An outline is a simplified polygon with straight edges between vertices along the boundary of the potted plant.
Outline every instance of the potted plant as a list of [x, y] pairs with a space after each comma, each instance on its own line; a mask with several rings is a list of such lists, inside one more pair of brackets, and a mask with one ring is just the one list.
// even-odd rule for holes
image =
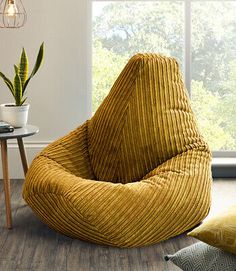
[[15, 73], [14, 79], [12, 81], [8, 78], [0, 71], [0, 76], [4, 81], [9, 89], [14, 98], [15, 103], [0, 104], [1, 112], [1, 116], [2, 120], [8, 122], [16, 128], [25, 126], [27, 122], [28, 116], [29, 104], [25, 103], [27, 98], [25, 94], [26, 94], [26, 89], [30, 81], [39, 69], [42, 63], [44, 55], [44, 43], [42, 43], [39, 50], [35, 65], [30, 75], [28, 75], [28, 58], [25, 50], [23, 47], [22, 51], [19, 65], [14, 65], [14, 69]]

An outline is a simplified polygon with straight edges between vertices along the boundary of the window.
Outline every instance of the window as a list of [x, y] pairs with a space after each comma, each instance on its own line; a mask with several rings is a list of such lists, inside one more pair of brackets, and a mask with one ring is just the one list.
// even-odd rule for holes
[[92, 104], [94, 113], [107, 94], [129, 57], [138, 52], [156, 52], [177, 58], [185, 75], [186, 84], [191, 96], [193, 108], [196, 114], [201, 131], [209, 143], [212, 150], [219, 151], [236, 150], [236, 19], [235, 15], [236, 1], [197, 1], [183, 0], [181, 1], [92, 1], [92, 21], [93, 25], [92, 52], [93, 69], [92, 74]]
[[191, 5], [192, 28], [191, 47], [192, 69], [192, 81], [191, 85], [193, 106], [201, 129], [204, 135], [210, 144], [212, 150], [236, 150], [236, 55], [236, 16], [235, 18], [236, 5], [236, 1], [205, 1], [204, 4], [200, 1], [194, 1]]

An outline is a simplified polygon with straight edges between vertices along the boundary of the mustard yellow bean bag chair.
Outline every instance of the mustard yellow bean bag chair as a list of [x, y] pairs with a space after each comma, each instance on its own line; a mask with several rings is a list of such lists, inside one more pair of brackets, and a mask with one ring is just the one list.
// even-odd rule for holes
[[207, 145], [199, 133], [177, 63], [175, 59], [153, 54], [139, 54], [132, 57], [116, 81], [110, 92], [93, 117], [68, 135], [51, 144], [35, 158], [27, 174], [23, 192], [23, 197], [39, 217], [52, 228], [66, 235], [97, 243], [121, 247], [129, 247], [149, 245], [179, 234], [191, 228], [203, 220], [208, 213], [210, 205], [211, 177], [210, 165], [211, 155]]

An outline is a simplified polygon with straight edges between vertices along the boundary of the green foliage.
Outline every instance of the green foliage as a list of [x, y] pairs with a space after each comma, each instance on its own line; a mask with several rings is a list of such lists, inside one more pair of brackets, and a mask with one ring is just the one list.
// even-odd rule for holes
[[26, 88], [29, 82], [37, 72], [40, 67], [42, 63], [42, 61], [44, 57], [44, 43], [42, 43], [42, 45], [40, 47], [36, 61], [35, 65], [32, 71], [30, 76], [29, 77], [25, 82], [23, 88], [23, 95], [24, 93]]
[[14, 78], [14, 87], [15, 93], [14, 91], [15, 102], [16, 106], [21, 106], [22, 104], [22, 84], [21, 79], [19, 73], [19, 71], [17, 71]]
[[93, 78], [93, 83], [94, 89], [92, 100], [93, 98], [93, 112], [95, 112], [98, 107], [104, 99], [121, 70], [127, 60], [128, 57], [120, 56], [113, 53], [112, 50], [108, 50], [103, 48], [101, 42], [98, 41], [94, 43], [93, 54], [93, 71], [95, 75]]
[[219, 114], [219, 109], [222, 102], [220, 97], [216, 95], [213, 95], [210, 91], [205, 88], [203, 82], [196, 81], [192, 80], [192, 89], [194, 90], [192, 94], [192, 107], [197, 119], [199, 126], [200, 130], [212, 149], [218, 150], [231, 148], [232, 146], [236, 147], [234, 141], [234, 139], [231, 134], [226, 132], [223, 124], [225, 120], [224, 114]]
[[[104, 7], [102, 14], [94, 19], [94, 30], [93, 32], [95, 40], [100, 40], [104, 48], [112, 49], [115, 54], [122, 55], [127, 55], [131, 56], [138, 52], [158, 52], [167, 55], [173, 54], [171, 55], [181, 59], [182, 57], [183, 47], [184, 43], [183, 42], [184, 22], [182, 14], [183, 7], [181, 1], [175, 1], [172, 3], [163, 1], [141, 2], [132, 2], [120, 1], [116, 2], [112, 2]], [[170, 40], [170, 39], [174, 41], [174, 45]]]
[[14, 98], [14, 88], [12, 82], [1, 72], [0, 71], [0, 76], [6, 84], [9, 89], [11, 92]]
[[22, 87], [23, 88], [28, 77], [28, 58], [25, 50], [23, 47], [22, 51], [19, 65], [19, 73], [21, 81]]
[[44, 43], [42, 43], [39, 50], [35, 65], [29, 77], [28, 76], [28, 58], [25, 50], [23, 47], [22, 51], [19, 65], [14, 65], [15, 76], [14, 77], [13, 82], [9, 79], [1, 72], [0, 71], [0, 76], [6, 84], [9, 89], [15, 100], [15, 106], [19, 106], [23, 105], [27, 98], [28, 97], [24, 97], [26, 88], [28, 84], [35, 74], [36, 74], [40, 67], [42, 63], [44, 56]]

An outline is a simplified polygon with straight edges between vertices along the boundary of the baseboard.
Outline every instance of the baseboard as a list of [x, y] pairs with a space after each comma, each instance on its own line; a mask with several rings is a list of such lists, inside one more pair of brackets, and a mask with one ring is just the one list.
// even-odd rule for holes
[[[8, 160], [9, 172], [10, 178], [15, 179], [20, 179], [24, 178], [24, 175], [22, 167], [21, 160], [17, 143], [9, 141], [8, 144]], [[29, 165], [37, 154], [49, 144], [52, 142], [46, 141], [26, 141], [25, 139], [24, 143]], [[2, 179], [2, 167], [0, 167], [0, 179]]]

